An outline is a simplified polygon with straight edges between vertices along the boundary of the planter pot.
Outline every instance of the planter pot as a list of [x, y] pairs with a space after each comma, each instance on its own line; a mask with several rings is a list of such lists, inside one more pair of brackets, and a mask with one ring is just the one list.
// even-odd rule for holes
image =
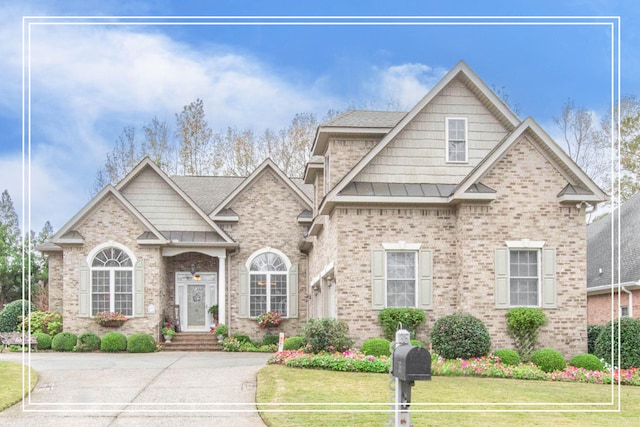
[[217, 335], [217, 338], [219, 342], [223, 342], [224, 338], [224, 335]]
[[100, 325], [104, 327], [109, 327], [113, 328], [122, 326], [123, 325], [125, 321], [123, 320], [110, 320], [101, 322], [100, 321]]
[[164, 338], [165, 342], [169, 342], [169, 343], [171, 342], [174, 335], [164, 335]]

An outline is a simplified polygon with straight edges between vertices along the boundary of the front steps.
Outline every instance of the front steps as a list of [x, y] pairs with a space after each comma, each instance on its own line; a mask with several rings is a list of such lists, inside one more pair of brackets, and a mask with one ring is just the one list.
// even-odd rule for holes
[[214, 334], [206, 332], [180, 332], [173, 336], [172, 342], [162, 342], [162, 351], [222, 351], [222, 345], [218, 342], [217, 338]]

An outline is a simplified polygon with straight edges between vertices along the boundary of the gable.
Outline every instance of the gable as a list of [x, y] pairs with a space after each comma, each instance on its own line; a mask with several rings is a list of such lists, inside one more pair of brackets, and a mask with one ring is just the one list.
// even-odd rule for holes
[[92, 207], [75, 226], [75, 231], [81, 235], [85, 242], [91, 242], [92, 245], [102, 242], [106, 239], [113, 239], [117, 236], [117, 240], [130, 247], [134, 247], [138, 237], [144, 233], [148, 233], [149, 229], [143, 224], [137, 216], [126, 207], [112, 194], [108, 194]]
[[[470, 90], [461, 78], [456, 78], [450, 82], [372, 159], [356, 177], [354, 181], [367, 182], [408, 183], [428, 183], [457, 184], [503, 139], [508, 132], [506, 128], [478, 97]], [[446, 163], [446, 121], [447, 117], [459, 117], [467, 119], [468, 137], [468, 162], [463, 164]]]
[[144, 168], [119, 191], [159, 230], [210, 231], [211, 227], [198, 212], [193, 209], [182, 196], [177, 193], [166, 181], [153, 170], [149, 168]]

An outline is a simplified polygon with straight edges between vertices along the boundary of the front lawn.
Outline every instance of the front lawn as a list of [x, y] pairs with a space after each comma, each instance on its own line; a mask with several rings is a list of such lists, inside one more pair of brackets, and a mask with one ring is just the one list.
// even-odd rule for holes
[[[417, 381], [412, 391], [411, 422], [417, 426], [457, 426], [492, 427], [504, 425], [557, 426], [610, 426], [633, 425], [640, 418], [640, 387], [621, 386], [622, 412], [617, 411], [617, 385], [614, 389], [615, 405], [611, 405], [612, 389], [610, 385], [489, 378], [434, 376], [431, 381]], [[388, 421], [390, 404], [394, 401], [393, 393], [389, 388], [390, 374], [346, 372], [290, 368], [270, 364], [258, 373], [257, 403], [263, 418], [269, 427], [290, 426], [383, 426]], [[279, 406], [274, 403], [298, 403], [294, 405]], [[292, 410], [298, 412], [276, 412], [280, 410]], [[608, 412], [590, 412], [586, 411], [612, 411]], [[563, 412], [546, 412], [542, 411], [567, 411]], [[317, 412], [323, 410], [336, 412]]]
[[[0, 411], [5, 409], [22, 400], [23, 396], [23, 388], [22, 373], [23, 367], [21, 364], [9, 362], [0, 362]], [[38, 377], [36, 372], [31, 368], [31, 382], [32, 389], [36, 385]], [[29, 369], [25, 370], [25, 387], [28, 387]]]

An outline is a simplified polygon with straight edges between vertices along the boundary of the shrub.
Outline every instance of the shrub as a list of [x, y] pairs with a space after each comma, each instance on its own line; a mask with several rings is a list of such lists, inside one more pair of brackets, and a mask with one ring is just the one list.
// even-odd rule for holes
[[24, 311], [25, 315], [28, 315], [29, 311], [36, 311], [35, 305], [31, 304], [26, 300], [16, 300], [6, 305], [0, 314], [0, 332], [13, 332], [17, 331], [23, 314], [23, 303], [24, 305]]
[[548, 322], [545, 314], [540, 308], [526, 307], [517, 307], [506, 312], [507, 324], [507, 329], [509, 334], [515, 341], [516, 350], [521, 358], [525, 362], [530, 360], [530, 356], [536, 344], [540, 328]]
[[521, 362], [520, 357], [516, 351], [508, 349], [502, 349], [496, 350], [493, 354], [500, 359], [503, 365], [514, 366], [518, 366]]
[[42, 332], [53, 336], [62, 331], [62, 316], [59, 312], [39, 311], [34, 311], [23, 319], [19, 326], [20, 331], [21, 330], [29, 331], [29, 327], [33, 335], [37, 332]]
[[532, 362], [543, 371], [548, 373], [562, 370], [566, 369], [566, 362], [564, 358], [560, 353], [555, 350], [551, 349], [541, 349], [535, 351], [531, 353], [531, 362]]
[[38, 333], [32, 334], [36, 336], [37, 340], [37, 349], [40, 350], [46, 350], [51, 349], [52, 341], [52, 340], [51, 336], [45, 333], [41, 332], [36, 332]]
[[295, 336], [287, 338], [284, 342], [283, 349], [284, 350], [297, 350], [303, 347], [304, 345], [304, 340], [302, 336]]
[[592, 354], [580, 354], [575, 356], [569, 361], [569, 365], [578, 368], [583, 368], [587, 370], [596, 371], [604, 371], [605, 367], [603, 362], [596, 356]]
[[318, 353], [322, 351], [344, 351], [350, 348], [353, 343], [353, 341], [347, 337], [348, 325], [343, 321], [331, 318], [325, 318], [315, 319], [311, 318], [305, 325], [304, 330], [304, 348], [307, 353]]
[[411, 333], [411, 338], [415, 338], [418, 326], [426, 320], [425, 314], [423, 310], [412, 308], [387, 308], [380, 311], [378, 318], [381, 325], [382, 325], [386, 338], [390, 341], [394, 341], [396, 332], [400, 323], [402, 324], [402, 328], [407, 330]]
[[234, 334], [233, 337], [234, 338], [240, 342], [242, 343], [245, 342], [251, 342], [251, 340], [249, 336], [248, 335], [240, 334]]
[[598, 337], [604, 328], [604, 325], [587, 325], [588, 351], [589, 354], [595, 354], [595, 344]]
[[418, 340], [412, 339], [411, 341], [410, 339], [410, 344], [414, 346], [421, 347], [425, 347], [424, 343]]
[[143, 333], [139, 333], [137, 334], [133, 334], [128, 338], [127, 343], [127, 352], [132, 353], [147, 353], [156, 351], [157, 346], [155, 339], [151, 335]]
[[102, 337], [100, 348], [101, 351], [110, 352], [116, 352], [125, 351], [127, 347], [127, 339], [125, 335], [119, 332], [109, 332]]
[[56, 351], [66, 352], [67, 351], [73, 351], [76, 345], [77, 341], [77, 335], [69, 332], [62, 332], [53, 337], [52, 343], [52, 349]]
[[365, 341], [362, 346], [361, 350], [363, 354], [377, 357], [382, 356], [390, 356], [391, 352], [390, 347], [390, 341], [385, 338], [372, 338]]
[[267, 345], [265, 346], [275, 345], [277, 346], [279, 342], [279, 335], [270, 334], [266, 334], [261, 344], [262, 345]]
[[78, 340], [76, 347], [76, 350], [80, 352], [91, 352], [96, 351], [100, 349], [101, 340], [99, 336], [92, 332], [87, 331], [79, 335]]
[[[602, 330], [596, 341], [594, 351], [595, 356], [609, 362], [611, 361], [612, 351], [611, 343], [612, 339], [612, 327], [613, 329], [613, 366], [620, 368], [627, 369], [631, 367], [640, 367], [640, 320], [628, 317], [622, 317], [620, 321], [616, 320], [607, 324]], [[618, 329], [620, 329], [620, 360], [618, 360]]]
[[223, 344], [223, 351], [230, 352], [237, 352], [241, 351], [241, 346], [246, 343], [251, 344], [250, 341], [246, 342], [242, 342], [237, 339], [233, 337], [228, 338], [224, 339]]
[[460, 358], [467, 359], [484, 356], [490, 351], [490, 338], [487, 330], [483, 322], [470, 314], [460, 313], [444, 316], [436, 321], [431, 333], [432, 347], [437, 354], [446, 359], [453, 359]]

